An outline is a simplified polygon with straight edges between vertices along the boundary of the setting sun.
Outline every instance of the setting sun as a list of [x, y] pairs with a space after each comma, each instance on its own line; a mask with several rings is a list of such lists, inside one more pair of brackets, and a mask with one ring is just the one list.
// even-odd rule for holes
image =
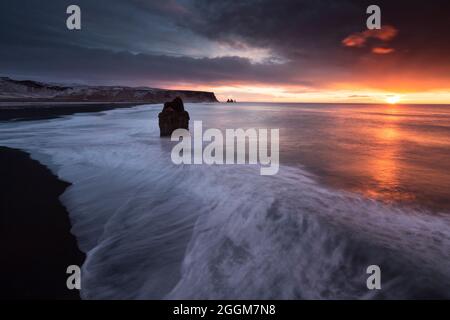
[[386, 102], [390, 104], [396, 104], [400, 101], [400, 97], [398, 96], [390, 96], [386, 98]]

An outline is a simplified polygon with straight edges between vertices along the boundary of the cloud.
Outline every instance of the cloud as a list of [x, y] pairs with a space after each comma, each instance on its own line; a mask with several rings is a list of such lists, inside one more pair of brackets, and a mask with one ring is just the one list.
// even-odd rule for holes
[[395, 51], [396, 50], [392, 48], [380, 47], [374, 47], [373, 49], [372, 47], [372, 52], [376, 54], [382, 54], [380, 55], [389, 54]]
[[348, 98], [368, 98], [371, 96], [365, 95], [349, 95]]
[[[68, 45], [55, 48], [31, 48], [0, 51], [0, 69], [3, 75], [15, 74], [25, 78], [33, 78], [37, 80], [51, 80], [76, 82], [92, 84], [100, 83], [105, 84], [119, 84], [173, 87], [182, 84], [190, 85], [201, 84], [214, 85], [238, 82], [257, 83], [272, 83], [285, 84], [293, 82], [302, 83], [295, 80], [296, 73], [288, 70], [286, 65], [276, 64], [255, 63], [246, 58], [236, 57], [196, 58], [185, 56], [171, 56], [160, 54], [134, 54], [126, 51], [114, 52], [106, 49], [84, 48]], [[21, 52], [20, 59], [22, 63], [17, 63], [17, 51]]]
[[347, 47], [361, 47], [365, 46], [369, 39], [377, 39], [386, 42], [390, 41], [396, 37], [399, 31], [394, 27], [389, 25], [384, 25], [381, 29], [367, 30], [362, 32], [354, 33], [350, 35], [343, 40], [342, 39], [342, 44]]
[[445, 30], [450, 30], [448, 15], [450, 4], [449, 0], [428, 0], [425, 5], [420, 1], [409, 1], [407, 11], [401, 1], [379, 0], [377, 4], [382, 8], [384, 28], [380, 31], [355, 32], [364, 28], [368, 0], [320, 0], [249, 0], [245, 1], [225, 0], [181, 0], [159, 1], [137, 0], [76, 0], [82, 10], [82, 31], [70, 32], [65, 27], [65, 10], [70, 0], [48, 1], [18, 0], [1, 0], [0, 5], [0, 20], [5, 27], [0, 34], [0, 71], [7, 76], [45, 78], [53, 81], [162, 86], [213, 86], [219, 84], [239, 83], [245, 85], [306, 87], [312, 89], [334, 88], [338, 85], [347, 87], [392, 85], [412, 78], [428, 87], [435, 85], [436, 79], [447, 79], [450, 72], [450, 44], [445, 37]]

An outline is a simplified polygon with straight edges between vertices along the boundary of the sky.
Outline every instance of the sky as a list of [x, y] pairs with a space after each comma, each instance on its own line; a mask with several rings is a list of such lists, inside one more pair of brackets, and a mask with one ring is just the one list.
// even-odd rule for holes
[[[386, 103], [386, 101], [404, 103], [450, 103], [450, 0], [409, 1], [301, 0], [167, 0], [163, 1], [139, 0], [57, 0], [1, 0], [0, 5], [0, 75], [15, 78], [67, 83], [138, 86], [213, 91], [221, 101], [231, 98], [243, 101]], [[66, 28], [66, 7], [76, 3], [81, 9], [82, 30], [71, 31]], [[382, 30], [368, 30], [366, 8], [376, 3], [382, 11]]]

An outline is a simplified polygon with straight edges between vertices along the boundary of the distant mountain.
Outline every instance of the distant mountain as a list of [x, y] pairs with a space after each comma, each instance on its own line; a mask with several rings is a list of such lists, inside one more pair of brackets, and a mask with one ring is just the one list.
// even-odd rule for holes
[[136, 88], [121, 86], [96, 86], [74, 85], [66, 85], [52, 84], [28, 80], [14, 80], [7, 77], [0, 77], [0, 102], [104, 102], [127, 103], [162, 103], [178, 97], [182, 98], [186, 102], [218, 102], [213, 92], [192, 91], [182, 90], [171, 90], [140, 87]]

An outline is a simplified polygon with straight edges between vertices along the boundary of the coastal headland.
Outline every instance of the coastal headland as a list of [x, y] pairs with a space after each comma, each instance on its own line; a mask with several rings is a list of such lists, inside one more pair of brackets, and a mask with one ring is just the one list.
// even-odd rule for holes
[[142, 87], [108, 86], [68, 85], [53, 84], [28, 80], [14, 80], [7, 77], [0, 77], [0, 121], [15, 120], [26, 120], [45, 119], [77, 113], [96, 112], [145, 104], [157, 104], [172, 100], [179, 96], [186, 103], [214, 103], [218, 101], [214, 93], [212, 92], [181, 90], [172, 90]]

